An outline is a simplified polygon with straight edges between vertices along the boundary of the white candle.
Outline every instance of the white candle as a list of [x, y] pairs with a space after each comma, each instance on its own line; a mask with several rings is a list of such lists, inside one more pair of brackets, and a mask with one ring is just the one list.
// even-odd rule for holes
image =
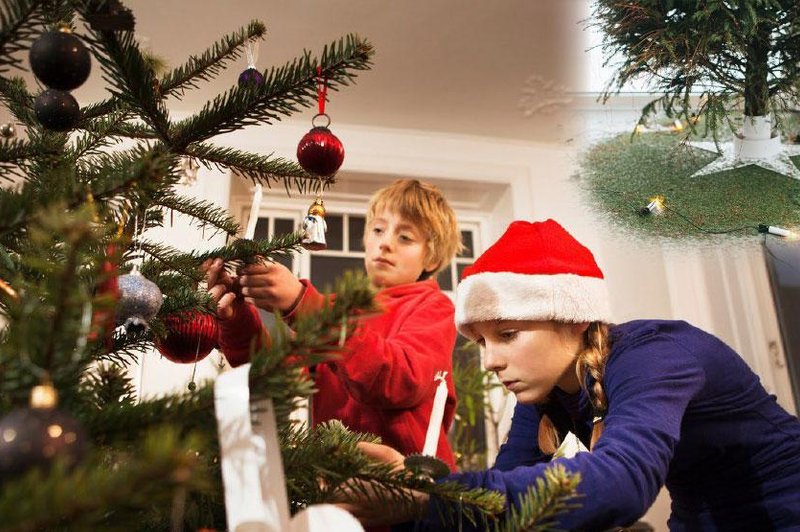
[[243, 238], [248, 239], [252, 239], [254, 236], [256, 225], [258, 219], [263, 193], [261, 184], [256, 184], [255, 187], [247, 227]]
[[443, 418], [445, 405], [448, 393], [447, 386], [445, 379], [447, 372], [443, 371], [438, 371], [433, 379], [440, 381], [436, 389], [432, 410], [428, 426], [422, 454], [428, 456], [436, 456], [440, 431]]

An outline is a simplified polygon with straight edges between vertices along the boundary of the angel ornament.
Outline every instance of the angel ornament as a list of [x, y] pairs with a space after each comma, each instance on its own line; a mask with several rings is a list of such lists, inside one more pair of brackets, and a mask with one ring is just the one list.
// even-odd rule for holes
[[325, 220], [325, 209], [322, 199], [318, 197], [309, 208], [307, 214], [304, 218], [303, 223], [303, 235], [301, 243], [304, 248], [313, 251], [323, 250], [327, 248], [325, 234], [327, 227]]

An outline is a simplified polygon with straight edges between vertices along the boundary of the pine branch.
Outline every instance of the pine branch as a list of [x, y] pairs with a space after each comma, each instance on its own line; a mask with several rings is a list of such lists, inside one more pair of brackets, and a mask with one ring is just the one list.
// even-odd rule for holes
[[[145, 261], [141, 268], [142, 275], [152, 280], [173, 272], [186, 277], [196, 284], [203, 280], [204, 276], [200, 269], [201, 261], [191, 254], [182, 252], [170, 246], [140, 238], [133, 246], [140, 249], [151, 258]], [[137, 258], [131, 255], [130, 259]]]
[[230, 245], [202, 253], [185, 253], [169, 246], [143, 239], [138, 240], [134, 247], [140, 247], [151, 259], [144, 262], [141, 269], [142, 273], [147, 277], [151, 279], [174, 272], [179, 274], [196, 283], [202, 281], [205, 276], [199, 271], [203, 262], [210, 259], [220, 258], [225, 261], [227, 270], [234, 271], [242, 264], [252, 262], [256, 257], [273, 258], [284, 256], [297, 250], [300, 246], [301, 234], [296, 233], [285, 235], [279, 235], [272, 238], [256, 241], [241, 239], [233, 241]]
[[112, 337], [112, 344], [110, 349], [106, 349], [102, 338], [98, 340], [97, 345], [93, 346], [93, 350], [88, 352], [86, 357], [83, 361], [84, 364], [95, 362], [105, 363], [106, 362], [127, 368], [133, 364], [137, 363], [141, 355], [150, 351], [152, 347], [152, 341], [148, 334], [115, 333]]
[[179, 196], [170, 192], [155, 200], [152, 206], [157, 206], [195, 218], [198, 222], [198, 227], [211, 225], [230, 236], [235, 236], [240, 229], [238, 223], [232, 218], [227, 210], [222, 209], [215, 204], [207, 201], [191, 198]]
[[160, 84], [162, 96], [175, 95], [179, 97], [189, 88], [198, 88], [196, 80], [210, 81], [221, 72], [229, 61], [236, 60], [240, 56], [241, 50], [247, 41], [263, 37], [267, 31], [265, 25], [259, 21], [251, 21], [247, 26], [232, 34], [226, 36], [215, 43], [199, 57], [193, 56], [182, 66], [162, 77]]
[[47, 22], [43, 8], [44, 0], [4, 0], [0, 6], [0, 75], [4, 74], [11, 68], [18, 68], [25, 71], [18, 53], [28, 50], [35, 38], [39, 36], [39, 28]]
[[[86, 209], [65, 213], [63, 204], [53, 203], [50, 207], [37, 210], [32, 223], [28, 227], [28, 241], [20, 251], [25, 270], [8, 281], [17, 286], [21, 295], [13, 307], [9, 308], [10, 314], [21, 321], [8, 337], [3, 347], [15, 347], [23, 352], [40, 367], [54, 374], [59, 371], [74, 373], [73, 353], [80, 333], [81, 317], [89, 298], [87, 290], [79, 275], [78, 265], [84, 263], [92, 252], [93, 243], [96, 235], [90, 223], [90, 216]], [[38, 335], [37, 339], [28, 338], [28, 332], [48, 330], [48, 335]]]
[[0, 99], [6, 106], [17, 121], [26, 124], [37, 124], [38, 120], [35, 116], [33, 109], [34, 99], [27, 89], [24, 80], [18, 77], [8, 79], [0, 76]]
[[120, 403], [131, 405], [136, 402], [136, 390], [133, 381], [122, 365], [102, 363], [97, 365], [94, 369], [86, 374], [84, 379], [81, 383], [80, 392], [84, 400], [89, 402], [94, 408], [101, 409], [109, 405]]
[[[87, 183], [98, 205], [106, 205], [108, 210], [125, 220], [135, 212], [147, 206], [157, 197], [161, 195], [164, 187], [176, 183], [178, 179], [172, 172], [175, 156], [165, 153], [161, 147], [140, 146], [124, 152], [105, 153], [81, 159], [78, 169], [79, 182]], [[76, 198], [72, 205], [85, 201], [85, 191], [81, 191], [82, 195]]]
[[[169, 121], [167, 109], [157, 84], [157, 80], [150, 64], [146, 61], [135, 40], [132, 32], [102, 32], [92, 31], [87, 40], [96, 59], [106, 74], [105, 78], [111, 85], [108, 90], [124, 105], [135, 112], [149, 127], [153, 129], [162, 141], [169, 144]], [[79, 10], [84, 18], [97, 10], [98, 0], [94, 0], [80, 6]]]
[[0, 141], [0, 179], [13, 180], [14, 176], [21, 177], [25, 177], [24, 167], [28, 159], [37, 154], [37, 150], [28, 141], [15, 139]]
[[394, 506], [414, 505], [414, 492], [434, 494], [441, 500], [458, 503], [444, 507], [450, 522], [455, 522], [456, 512], [460, 512], [474, 523], [481, 516], [490, 517], [502, 511], [506, 500], [501, 493], [480, 489], [468, 489], [463, 485], [454, 482], [434, 483], [425, 478], [418, 477], [408, 470], [394, 471], [394, 465], [372, 461], [358, 449], [357, 443], [363, 441], [378, 442], [379, 438], [371, 435], [350, 432], [337, 420], [316, 426], [313, 430], [295, 429], [282, 434], [282, 451], [287, 480], [287, 487], [292, 506], [295, 511], [312, 504], [363, 498], [373, 504], [382, 504]]
[[119, 98], [111, 98], [99, 102], [91, 103], [85, 106], [81, 109], [83, 118], [87, 121], [103, 117], [111, 113], [120, 112], [124, 112], [128, 110]]
[[507, 532], [513, 532], [525, 530], [557, 530], [555, 519], [558, 515], [581, 506], [575, 502], [580, 496], [576, 490], [580, 481], [580, 473], [569, 473], [562, 464], [556, 463], [545, 469], [544, 477], [537, 478], [535, 486], [530, 486], [524, 495], [520, 497], [518, 507], [512, 507], [509, 515], [500, 530]]
[[74, 175], [69, 159], [61, 160], [57, 168], [48, 168], [47, 162], [39, 162], [40, 167], [47, 168], [44, 174], [33, 173], [28, 175], [28, 182], [18, 191], [0, 190], [0, 235], [17, 229], [28, 221], [33, 206], [44, 207], [67, 198], [69, 209], [75, 209], [86, 203], [87, 193], [91, 191], [104, 218], [108, 215], [115, 219], [127, 218], [127, 213], [134, 211], [133, 204], [148, 204], [164, 185], [178, 180], [170, 175], [173, 159], [159, 150], [138, 147], [126, 152], [105, 153], [81, 159]]
[[252, 262], [255, 257], [273, 258], [286, 255], [299, 249], [302, 237], [302, 233], [293, 233], [285, 235], [278, 235], [270, 239], [255, 241], [244, 239], [235, 240], [228, 246], [195, 255], [198, 265], [209, 259], [220, 258], [224, 260], [227, 268], [235, 268], [238, 263]]
[[256, 87], [235, 87], [218, 96], [197, 114], [176, 124], [173, 133], [174, 143], [178, 147], [204, 141], [213, 136], [234, 131], [249, 125], [268, 124], [297, 111], [302, 107], [312, 106], [316, 99], [317, 77], [317, 66], [321, 67], [330, 89], [335, 90], [350, 83], [355, 76], [354, 71], [368, 69], [374, 49], [368, 42], [353, 34], [325, 48], [320, 61], [312, 61], [309, 53], [278, 69], [272, 69], [266, 74], [264, 83]]
[[31, 532], [39, 530], [130, 530], [130, 523], [141, 519], [141, 514], [155, 506], [170, 508], [177, 494], [207, 489], [208, 480], [197, 466], [196, 451], [205, 445], [197, 436], [179, 437], [176, 430], [167, 427], [151, 431], [142, 443], [125, 456], [115, 455], [112, 468], [99, 454], [70, 471], [62, 465], [57, 465], [47, 474], [35, 471], [14, 482], [4, 481], [0, 495], [0, 513], [3, 517], [3, 529], [12, 532]]
[[11, 190], [4, 188], [0, 188], [0, 223], [0, 233], [4, 238], [11, 229], [24, 224], [32, 205], [34, 197], [34, 190], [28, 186], [19, 191]]
[[273, 183], [284, 182], [288, 194], [290, 177], [297, 191], [302, 194], [327, 188], [333, 181], [332, 177], [325, 178], [309, 174], [296, 163], [282, 158], [275, 158], [271, 155], [263, 155], [245, 152], [231, 148], [214, 146], [209, 144], [199, 143], [189, 145], [184, 153], [199, 160], [208, 167], [212, 166], [225, 170], [231, 170], [253, 181], [271, 187]]
[[129, 114], [119, 112], [91, 121], [84, 120], [82, 127], [85, 133], [76, 139], [67, 156], [72, 158], [76, 163], [80, 158], [95, 155], [101, 155], [100, 149], [109, 147], [117, 143], [117, 138], [121, 129], [126, 125], [125, 121], [131, 118]]
[[158, 316], [162, 317], [177, 314], [187, 315], [191, 312], [198, 312], [212, 314], [216, 314], [216, 302], [212, 300], [207, 290], [197, 290], [197, 282], [192, 283], [185, 278], [173, 275], [166, 275], [158, 278], [157, 283], [161, 289], [165, 299]]

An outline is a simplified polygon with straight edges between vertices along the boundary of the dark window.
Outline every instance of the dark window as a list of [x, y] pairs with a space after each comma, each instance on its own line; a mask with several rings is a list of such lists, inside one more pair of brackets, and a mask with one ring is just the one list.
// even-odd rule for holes
[[268, 238], [269, 234], [268, 235], [269, 218], [263, 217], [258, 219], [255, 227], [253, 239], [258, 240]]
[[345, 270], [364, 271], [364, 262], [362, 258], [344, 257], [335, 257], [312, 254], [311, 259], [311, 282], [319, 291], [329, 291], [333, 287], [336, 280], [340, 278]]
[[472, 265], [467, 263], [457, 264], [457, 282], [460, 282], [461, 279], [463, 274], [464, 269]]
[[765, 242], [765, 256], [770, 275], [773, 295], [783, 338], [788, 368], [798, 411], [800, 411], [800, 242], [773, 242]]
[[291, 233], [297, 231], [297, 227], [295, 227], [295, 223], [293, 219], [281, 218], [275, 218], [275, 228], [274, 232], [276, 236], [280, 236]]
[[[293, 219], [289, 218], [274, 218], [274, 232], [272, 237], [281, 236], [295, 231], [295, 223]], [[263, 217], [258, 219], [254, 233], [254, 239], [258, 240], [270, 238], [268, 230], [270, 217]], [[293, 253], [282, 256], [273, 256], [274, 260], [293, 271]]]
[[326, 215], [325, 219], [327, 228], [326, 236], [327, 249], [341, 251], [343, 250], [343, 217], [340, 215]]
[[348, 236], [349, 240], [349, 250], [354, 251], [361, 252], [365, 251], [363, 243], [364, 230], [365, 226], [365, 218], [360, 216], [350, 215], [349, 218]]
[[464, 250], [457, 256], [461, 257], [470, 258], [474, 257], [474, 248], [473, 235], [472, 231], [461, 231], [462, 242], [464, 246]]
[[459, 419], [455, 420], [449, 431], [448, 436], [455, 453], [459, 470], [472, 471], [486, 469], [486, 437], [485, 414], [487, 407], [486, 393], [488, 389], [486, 374], [481, 365], [479, 348], [474, 344], [469, 344], [465, 337], [458, 335], [455, 349], [453, 353], [454, 379], [458, 400], [456, 413]]
[[453, 290], [451, 275], [452, 271], [450, 265], [438, 274], [437, 279], [439, 285], [442, 291], [449, 291]]

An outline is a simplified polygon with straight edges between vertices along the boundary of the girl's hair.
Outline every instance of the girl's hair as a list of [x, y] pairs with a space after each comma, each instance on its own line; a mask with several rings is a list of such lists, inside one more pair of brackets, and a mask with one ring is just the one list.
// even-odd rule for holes
[[[576, 371], [582, 387], [586, 386], [586, 378], [589, 374], [594, 382], [591, 388], [586, 390], [596, 417], [602, 418], [595, 422], [592, 432], [590, 447], [593, 447], [602, 432], [603, 426], [602, 419], [607, 409], [607, 399], [602, 384], [608, 356], [610, 351], [609, 328], [607, 323], [597, 321], [589, 324], [583, 336], [583, 346], [577, 357]], [[539, 447], [545, 454], [554, 454], [560, 444], [560, 439], [557, 431], [551, 419], [546, 414], [541, 417], [539, 426], [538, 441]]]

